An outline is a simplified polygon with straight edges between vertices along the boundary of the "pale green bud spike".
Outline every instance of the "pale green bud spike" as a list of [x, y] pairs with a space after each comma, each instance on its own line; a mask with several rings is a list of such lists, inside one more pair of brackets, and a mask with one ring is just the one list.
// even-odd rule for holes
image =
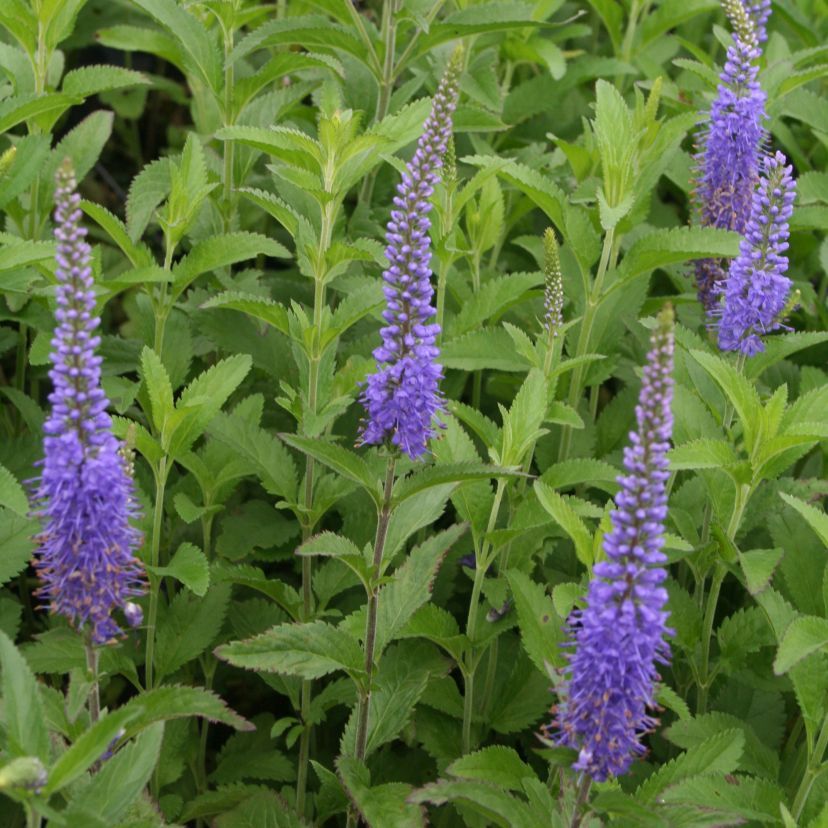
[[741, 0], [721, 0], [722, 6], [734, 29], [735, 33], [740, 40], [747, 45], [754, 47], [758, 47], [758, 42], [757, 35], [754, 23], [744, 6]]
[[544, 319], [547, 330], [552, 336], [557, 336], [563, 321], [562, 313], [564, 301], [563, 283], [558, 243], [553, 228], [548, 228], [544, 235], [544, 245], [545, 315]]

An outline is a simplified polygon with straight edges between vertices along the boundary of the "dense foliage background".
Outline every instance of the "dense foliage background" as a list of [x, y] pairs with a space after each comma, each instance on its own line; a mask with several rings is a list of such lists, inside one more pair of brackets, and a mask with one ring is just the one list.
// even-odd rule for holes
[[[477, 2], [470, 0], [4, 0], [0, 5], [0, 499], [1, 825], [293, 827], [354, 822], [388, 826], [678, 825], [828, 825], [828, 521], [820, 503], [826, 494], [828, 222], [828, 6], [824, 0], [775, 0], [758, 77], [768, 96], [768, 146], [786, 153], [799, 179], [789, 255], [799, 304], [763, 353], [743, 361], [718, 351], [694, 292], [692, 260], [737, 254], [737, 234], [692, 225], [694, 149], [731, 34], [716, 0]], [[133, 451], [148, 581], [142, 626], [99, 651], [100, 719], [92, 723], [87, 702], [95, 682], [80, 633], [40, 609], [31, 561], [39, 528], [29, 500], [42, 450], [55, 279], [52, 221], [54, 174], [65, 157], [76, 169], [93, 246], [104, 375], [116, 432]], [[677, 316], [674, 419], [667, 540], [673, 661], [661, 670], [660, 723], [627, 776], [586, 789], [571, 769], [574, 752], [540, 740], [564, 665], [564, 626], [601, 554], [654, 316], [669, 298]], [[361, 387], [379, 340], [385, 228], [396, 184], [430, 109], [430, 95], [459, 43], [463, 64], [453, 138], [431, 216], [445, 404], [444, 427], [423, 461], [399, 460], [392, 500], [383, 501], [384, 451], [359, 445]], [[354, 757], [357, 701], [367, 690], [362, 641], [368, 593], [379, 588], [379, 618], [365, 763]], [[560, 242], [565, 331], [551, 340], [543, 327], [544, 232], [551, 226]], [[371, 569], [375, 528], [385, 504], [391, 511], [381, 579]]]

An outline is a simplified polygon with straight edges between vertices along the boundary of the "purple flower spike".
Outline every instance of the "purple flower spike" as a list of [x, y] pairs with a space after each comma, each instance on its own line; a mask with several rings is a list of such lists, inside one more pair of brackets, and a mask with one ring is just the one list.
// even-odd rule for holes
[[373, 353], [377, 363], [377, 371], [368, 376], [362, 398], [367, 414], [361, 437], [365, 444], [378, 444], [389, 440], [414, 460], [425, 452], [428, 440], [433, 436], [435, 415], [443, 408], [439, 388], [443, 368], [435, 361], [440, 352], [436, 345], [440, 326], [430, 321], [435, 315], [432, 298], [429, 227], [430, 201], [451, 136], [453, 111], [456, 107], [461, 64], [459, 51], [451, 60], [434, 96], [431, 113], [426, 121], [414, 155], [399, 183], [386, 235], [389, 267], [383, 274], [387, 307], [383, 314], [386, 326], [381, 329], [382, 344]]
[[745, 8], [755, 28], [757, 41], [761, 43], [767, 40], [767, 22], [771, 13], [771, 0], [746, 0], [745, 4]]
[[657, 723], [647, 712], [654, 704], [654, 685], [658, 678], [656, 666], [669, 658], [667, 621], [663, 537], [667, 508], [668, 452], [672, 430], [673, 311], [668, 305], [661, 314], [653, 335], [636, 412], [637, 426], [624, 453], [625, 474], [617, 478], [621, 487], [612, 516], [612, 529], [603, 540], [607, 560], [595, 565], [584, 610], [576, 610], [570, 618], [570, 636], [573, 647], [556, 720], [550, 730], [557, 730], [556, 741], [580, 752], [573, 767], [599, 781], [626, 773], [633, 759], [646, 751], [639, 738]]
[[58, 172], [55, 213], [57, 250], [57, 325], [52, 343], [50, 376], [55, 390], [50, 394], [51, 413], [45, 424], [44, 459], [36, 497], [44, 528], [34, 562], [42, 583], [41, 594], [52, 613], [64, 615], [78, 629], [89, 627], [93, 643], [107, 643], [123, 633], [112, 617], [113, 610], [129, 608], [130, 599], [143, 593], [142, 569], [134, 554], [141, 536], [129, 521], [137, 515], [132, 483], [120, 445], [111, 432], [111, 420], [106, 411], [108, 402], [100, 383], [101, 358], [94, 353], [99, 344], [90, 248], [85, 239], [86, 231], [80, 224], [81, 214], [73, 169], [67, 160]]
[[786, 166], [787, 158], [780, 152], [766, 159], [765, 170], [758, 189], [754, 195], [751, 216], [737, 258], [732, 261], [727, 279], [720, 286], [724, 301], [719, 322], [719, 347], [723, 350], [739, 350], [749, 357], [765, 349], [760, 335], [783, 327], [780, 319], [785, 309], [792, 282], [785, 274], [788, 267], [788, 259], [785, 253], [788, 247], [789, 228], [788, 223], [792, 214], [796, 188], [791, 166]]
[[[729, 4], [733, 11], [731, 18], [737, 31], [733, 44], [728, 49], [716, 96], [711, 106], [709, 122], [697, 160], [698, 165], [696, 198], [700, 206], [700, 224], [744, 233], [749, 219], [752, 195], [758, 180], [762, 144], [765, 137], [765, 94], [757, 81], [759, 49], [753, 23], [739, 0]], [[721, 260], [707, 259], [697, 261], [695, 266], [698, 296], [709, 316], [713, 316], [717, 303], [715, 285], [725, 277], [725, 271]]]

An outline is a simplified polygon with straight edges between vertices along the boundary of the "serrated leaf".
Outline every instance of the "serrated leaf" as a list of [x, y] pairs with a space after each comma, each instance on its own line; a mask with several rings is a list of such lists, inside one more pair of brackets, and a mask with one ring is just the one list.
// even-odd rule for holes
[[230, 597], [231, 589], [228, 583], [214, 584], [204, 598], [194, 598], [186, 592], [178, 593], [160, 619], [157, 633], [155, 662], [158, 679], [170, 674], [205, 651], [215, 640], [223, 623]]
[[[29, 505], [27, 496], [23, 488], [11, 472], [4, 466], [0, 463], [0, 507], [7, 508], [21, 517], [26, 517], [29, 513]], [[3, 549], [5, 555], [5, 546]]]
[[416, 471], [411, 475], [397, 481], [393, 491], [394, 504], [398, 504], [419, 493], [435, 486], [439, 486], [450, 483], [472, 480], [499, 478], [514, 478], [522, 476], [520, 472], [498, 466], [475, 463], [453, 463], [431, 466], [422, 471]]
[[439, 360], [446, 368], [473, 371], [488, 369], [511, 372], [526, 372], [530, 366], [528, 362], [516, 353], [511, 338], [503, 328], [494, 328], [474, 331], [442, 345]]
[[393, 825], [397, 828], [424, 828], [425, 823], [422, 809], [408, 799], [412, 786], [402, 783], [387, 783], [371, 787], [369, 771], [362, 761], [342, 755], [337, 762], [338, 773], [351, 799], [367, 825], [372, 826]]
[[784, 674], [806, 657], [812, 653], [828, 648], [828, 619], [814, 616], [798, 616], [790, 623], [781, 640], [774, 663], [774, 672], [778, 675]]
[[439, 780], [415, 791], [409, 798], [413, 802], [441, 805], [451, 802], [458, 802], [484, 817], [490, 824], [508, 828], [538, 828], [534, 816], [525, 802], [483, 781], [461, 781]]
[[378, 481], [371, 472], [366, 462], [357, 454], [341, 446], [318, 439], [316, 440], [290, 434], [280, 434], [281, 439], [290, 446], [312, 457], [341, 475], [363, 487], [379, 505], [380, 499]]
[[822, 541], [828, 548], [828, 515], [824, 512], [799, 499], [780, 491], [780, 497], [801, 515]]
[[146, 165], [135, 177], [130, 186], [126, 203], [126, 226], [130, 237], [134, 243], [140, 238], [149, 223], [153, 213], [170, 192], [172, 181], [172, 162], [167, 158], [160, 158]]
[[151, 253], [145, 246], [136, 244], [129, 236], [126, 226], [116, 217], [104, 208], [86, 200], [82, 200], [80, 204], [81, 209], [91, 218], [98, 223], [123, 252], [135, 268], [150, 268], [154, 263]]
[[174, 409], [173, 391], [168, 374], [159, 356], [150, 348], [145, 345], [141, 355], [141, 373], [150, 401], [152, 419], [157, 432], [161, 432]]
[[73, 793], [70, 805], [64, 813], [67, 824], [88, 824], [89, 814], [95, 815], [104, 825], [119, 825], [122, 816], [146, 786], [160, 756], [164, 727], [161, 722], [150, 726], [136, 738], [135, 742], [124, 747], [105, 763], [86, 785]]
[[776, 548], [774, 549], [761, 549], [740, 553], [739, 559], [749, 592], [754, 596], [768, 586], [775, 570], [784, 553], [784, 549]]
[[240, 731], [254, 730], [254, 725], [228, 707], [224, 701], [214, 693], [203, 688], [178, 685], [168, 685], [149, 690], [129, 700], [121, 709], [135, 709], [136, 715], [125, 724], [124, 733], [121, 739], [126, 740], [156, 722], [188, 717], [200, 717], [214, 723], [221, 723]]
[[209, 564], [203, 552], [191, 543], [182, 543], [167, 566], [146, 567], [157, 576], [172, 577], [182, 583], [195, 594], [199, 596], [204, 596], [208, 590], [210, 581]]
[[49, 761], [49, 735], [46, 728], [44, 714], [36, 680], [29, 666], [11, 640], [4, 632], [0, 631], [0, 666], [2, 666], [2, 677], [1, 682], [6, 743], [8, 753], [13, 756], [36, 756], [44, 762]]
[[31, 557], [34, 546], [34, 537], [38, 530], [40, 524], [30, 519], [0, 506], [0, 548], [2, 552], [0, 556], [0, 584], [4, 584], [16, 576], [25, 569]]
[[384, 649], [397, 635], [418, 609], [429, 600], [435, 576], [444, 556], [463, 534], [467, 528], [463, 523], [436, 534], [412, 550], [405, 562], [395, 571], [390, 582], [381, 588], [378, 595], [377, 628], [375, 650], [375, 658], [379, 659]]
[[201, 274], [231, 265], [261, 255], [265, 255], [278, 258], [290, 258], [290, 252], [276, 241], [260, 234], [247, 232], [237, 232], [211, 236], [196, 244], [185, 257], [174, 266], [173, 273], [176, 289], [180, 291]]
[[604, 461], [586, 458], [577, 458], [553, 464], [542, 474], [540, 479], [542, 483], [551, 488], [559, 489], [568, 488], [584, 484], [606, 491], [613, 495], [618, 489], [617, 478], [619, 474], [618, 469]]
[[287, 311], [283, 305], [275, 301], [250, 294], [234, 291], [228, 291], [211, 298], [200, 307], [204, 309], [222, 308], [238, 310], [275, 328], [285, 335], [289, 335], [289, 321]]
[[117, 66], [103, 65], [91, 65], [81, 67], [66, 73], [62, 81], [62, 91], [67, 94], [84, 98], [105, 91], [139, 85], [149, 85], [149, 80], [143, 73]]
[[362, 651], [357, 641], [347, 633], [322, 621], [303, 624], [286, 624], [278, 626], [254, 638], [222, 645], [215, 651], [218, 657], [234, 665], [247, 669], [296, 675], [309, 679], [317, 678], [341, 669], [352, 675], [360, 675], [363, 671], [363, 658]]
[[566, 638], [563, 622], [556, 612], [552, 599], [541, 584], [534, 583], [526, 574], [515, 570], [511, 570], [506, 574], [514, 599], [522, 644], [533, 663], [543, 675], [547, 676], [547, 664], [562, 668], [566, 663], [561, 651], [561, 644]]
[[493, 745], [463, 756], [452, 763], [446, 770], [452, 776], [467, 779], [479, 780], [492, 783], [508, 790], [523, 791], [523, 780], [536, 778], [535, 771], [518, 756], [514, 749], [501, 745]]
[[640, 785], [636, 791], [636, 799], [642, 802], [651, 802], [668, 788], [682, 781], [696, 776], [729, 773], [736, 769], [744, 748], [745, 735], [739, 730], [726, 730], [720, 732], [671, 761], [663, 765], [651, 776]]
[[737, 233], [710, 227], [682, 227], [680, 228], [659, 229], [638, 238], [626, 253], [619, 267], [618, 274], [619, 282], [625, 282], [647, 272], [673, 264], [683, 263], [697, 259], [735, 257], [739, 251], [740, 237]]
[[723, 468], [737, 464], [740, 460], [732, 444], [726, 441], [702, 438], [673, 448], [669, 453], [670, 467], [672, 471], [711, 468]]
[[593, 562], [592, 541], [592, 536], [583, 521], [576, 513], [566, 499], [548, 486], [538, 480], [534, 485], [534, 489], [540, 503], [569, 536], [575, 545], [576, 553], [580, 561], [587, 567], [591, 567]]

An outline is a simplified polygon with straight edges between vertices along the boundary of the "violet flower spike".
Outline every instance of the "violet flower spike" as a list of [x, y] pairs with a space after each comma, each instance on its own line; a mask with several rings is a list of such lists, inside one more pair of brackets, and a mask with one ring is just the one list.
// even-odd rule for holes
[[142, 538], [131, 522], [137, 515], [133, 484], [118, 440], [112, 435], [107, 398], [101, 386], [101, 358], [95, 353], [101, 338], [94, 333], [100, 322], [95, 313], [95, 299], [90, 246], [86, 243], [74, 173], [67, 160], [57, 174], [55, 221], [57, 293], [56, 327], [52, 341], [50, 377], [55, 388], [50, 395], [51, 413], [44, 426], [44, 457], [36, 494], [38, 515], [45, 522], [34, 561], [42, 586], [38, 591], [52, 613], [63, 615], [78, 629], [88, 629], [93, 643], [100, 644], [116, 639], [123, 632], [112, 616], [115, 610], [125, 611], [130, 624], [140, 623], [140, 608], [130, 600], [143, 593], [142, 568], [134, 553]]
[[555, 723], [544, 729], [558, 742], [579, 751], [574, 767], [599, 782], [625, 773], [634, 759], [646, 752], [639, 738], [657, 724], [647, 711], [654, 706], [654, 685], [658, 679], [657, 664], [668, 661], [666, 600], [663, 537], [667, 508], [668, 452], [672, 430], [673, 311], [669, 305], [661, 313], [651, 341], [636, 413], [637, 426], [623, 455], [626, 472], [617, 479], [621, 487], [611, 516], [613, 529], [604, 537], [605, 560], [595, 565], [584, 608], [570, 615], [571, 651]]
[[[749, 219], [752, 195], [758, 181], [761, 152], [766, 133], [764, 129], [766, 96], [757, 80], [758, 69], [756, 62], [760, 54], [752, 21], [739, 0], [732, 0], [730, 5], [734, 11], [731, 18], [737, 31], [734, 41], [728, 49], [716, 96], [711, 106], [709, 120], [697, 160], [697, 176], [696, 199], [700, 208], [701, 225], [726, 229], [744, 233]], [[714, 258], [696, 261], [695, 268], [698, 295], [709, 317], [713, 316], [717, 303], [715, 285], [725, 277], [723, 262]]]
[[762, 335], [782, 327], [781, 318], [784, 314], [792, 283], [786, 274], [789, 258], [784, 254], [788, 247], [789, 220], [792, 215], [796, 189], [791, 168], [782, 152], [766, 159], [763, 177], [753, 199], [751, 215], [738, 256], [731, 262], [728, 278], [718, 286], [724, 298], [718, 328], [718, 342], [721, 350], [740, 351], [748, 357], [765, 350]]
[[368, 376], [362, 398], [367, 414], [360, 439], [367, 444], [391, 442], [414, 460], [425, 453], [428, 441], [435, 433], [435, 417], [444, 406], [438, 385], [443, 375], [441, 366], [437, 363], [439, 326], [431, 321], [436, 312], [432, 304], [430, 226], [431, 197], [450, 142], [453, 114], [457, 101], [461, 61], [459, 50], [452, 58], [439, 84], [414, 155], [399, 183], [386, 233], [389, 267], [383, 274], [387, 308], [382, 314], [386, 324], [381, 330], [382, 344], [373, 352], [378, 369]]
[[772, 11], [772, 0], [745, 0], [744, 4], [745, 9], [751, 20], [755, 28], [757, 41], [760, 43], [767, 41], [767, 23]]

